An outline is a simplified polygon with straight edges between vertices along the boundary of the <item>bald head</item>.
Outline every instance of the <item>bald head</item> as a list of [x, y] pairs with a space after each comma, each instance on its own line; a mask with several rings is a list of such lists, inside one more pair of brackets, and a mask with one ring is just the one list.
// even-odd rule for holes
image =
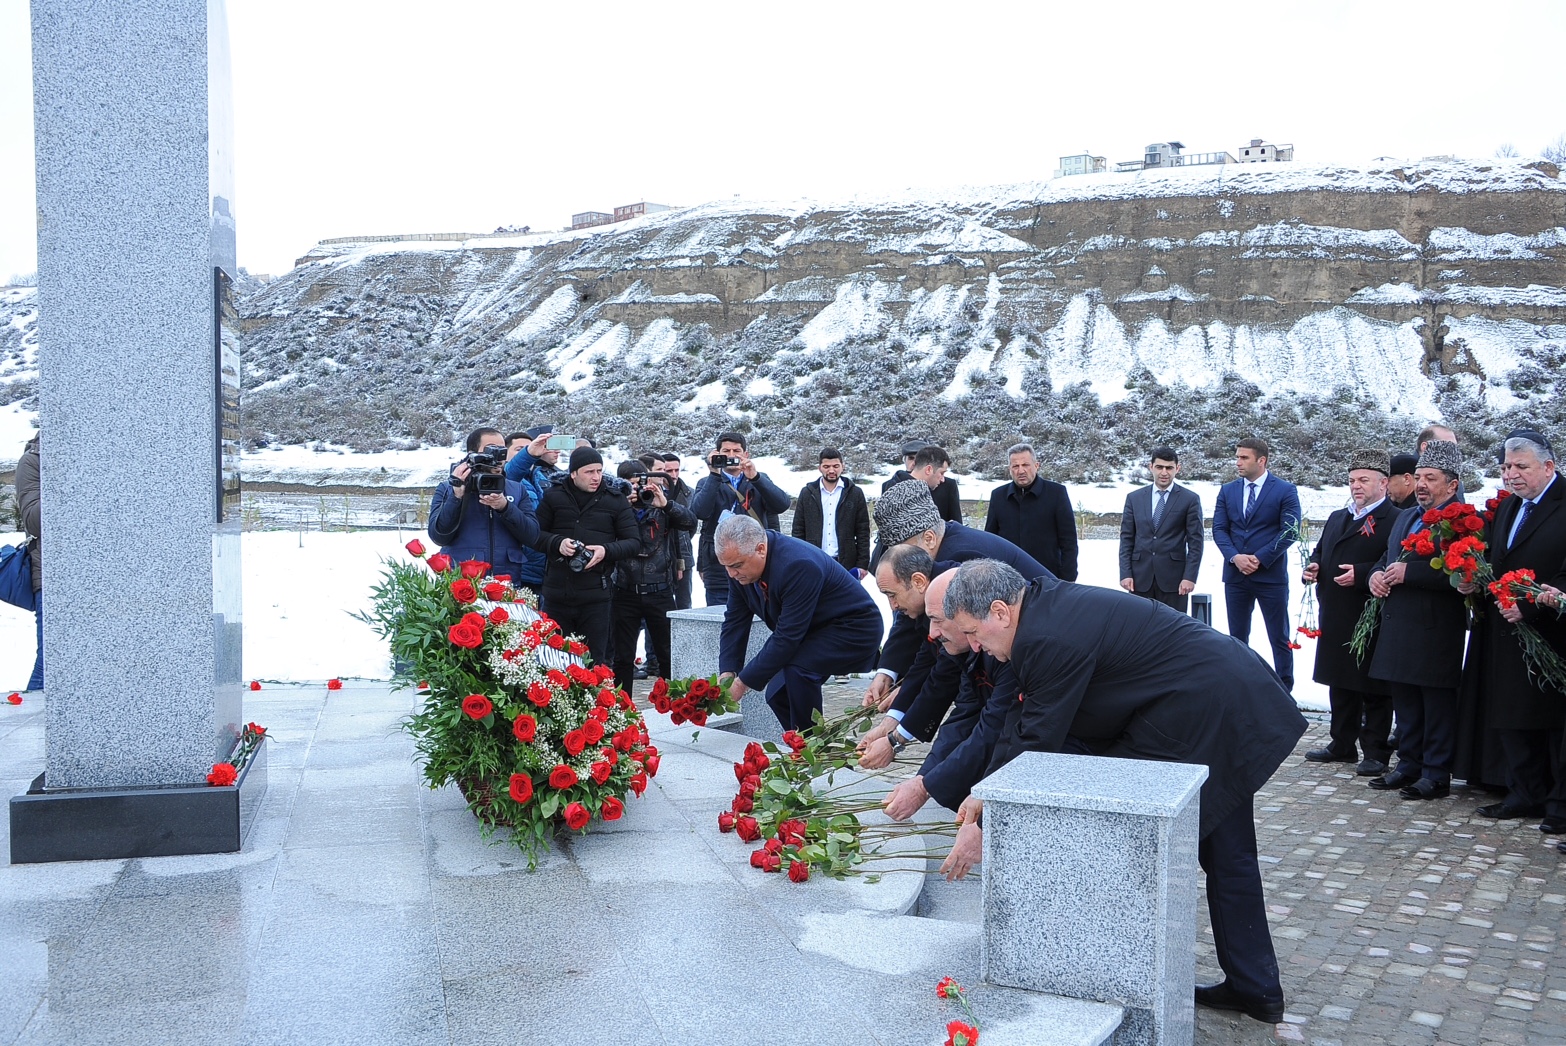
[[977, 649], [955, 624], [945, 617], [943, 605], [947, 589], [957, 572], [955, 567], [938, 575], [927, 587], [924, 594], [925, 610], [930, 622], [929, 637], [942, 644], [948, 654], [959, 655], [971, 649]]

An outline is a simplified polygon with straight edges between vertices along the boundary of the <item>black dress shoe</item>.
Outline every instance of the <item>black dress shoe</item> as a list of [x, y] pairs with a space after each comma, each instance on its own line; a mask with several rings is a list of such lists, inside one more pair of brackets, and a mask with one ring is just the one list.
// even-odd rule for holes
[[1368, 757], [1359, 763], [1355, 772], [1359, 776], [1371, 777], [1383, 775], [1388, 771], [1387, 762]]
[[1541, 832], [1548, 834], [1566, 834], [1566, 816], [1556, 815], [1545, 815], [1538, 827]]
[[1352, 751], [1346, 754], [1341, 754], [1328, 747], [1324, 747], [1307, 751], [1304, 756], [1306, 760], [1319, 763], [1336, 762], [1357, 762], [1357, 755]]
[[1562, 842], [1557, 844], [1557, 850], [1563, 854], [1566, 854], [1566, 842]]
[[1498, 820], [1537, 817], [1544, 815], [1544, 808], [1540, 806], [1514, 806], [1501, 802], [1478, 807], [1474, 813], [1481, 817]]
[[1195, 987], [1195, 1000], [1197, 1004], [1212, 1008], [1242, 1012], [1256, 1020], [1269, 1024], [1282, 1023], [1284, 1016], [1284, 1005], [1282, 1000], [1272, 1001], [1242, 996], [1225, 981], [1214, 985], [1200, 986]]
[[1450, 797], [1450, 786], [1448, 782], [1437, 782], [1427, 779], [1420, 779], [1412, 784], [1400, 789], [1399, 794], [1403, 799], [1418, 800], [1429, 800]]
[[1391, 772], [1378, 777], [1371, 778], [1367, 783], [1370, 788], [1376, 790], [1396, 790], [1414, 784], [1419, 778], [1397, 772]]

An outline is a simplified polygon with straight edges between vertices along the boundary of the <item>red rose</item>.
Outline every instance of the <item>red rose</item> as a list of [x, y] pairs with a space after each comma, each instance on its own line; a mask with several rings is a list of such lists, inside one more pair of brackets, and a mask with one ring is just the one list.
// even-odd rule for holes
[[763, 871], [769, 873], [778, 872], [781, 868], [781, 859], [778, 855], [769, 852], [763, 851], [763, 855], [761, 867]]
[[461, 604], [471, 604], [478, 598], [478, 593], [471, 581], [464, 579], [458, 579], [450, 584], [449, 589], [454, 599]]
[[596, 745], [603, 739], [604, 731], [602, 723], [597, 719], [589, 718], [580, 729], [587, 743], [591, 745]]
[[597, 761], [592, 764], [590, 770], [591, 779], [598, 784], [604, 784], [609, 778], [612, 772], [612, 767], [608, 762]]
[[757, 848], [750, 853], [749, 862], [752, 867], [760, 869], [763, 868], [763, 863], [769, 853], [763, 848]]
[[586, 647], [578, 641], [573, 640], [568, 642], [568, 648], [570, 653], [574, 655], [581, 656], [586, 653]]
[[514, 801], [524, 804], [531, 800], [533, 793], [533, 783], [531, 777], [525, 773], [515, 773], [510, 776], [509, 793]]
[[513, 720], [512, 732], [517, 740], [524, 743], [532, 742], [535, 738], [537, 724], [534, 717], [525, 713], [519, 713]]
[[672, 707], [671, 703], [666, 696], [652, 695], [650, 701], [656, 711], [662, 714], [671, 714]]
[[599, 665], [594, 670], [598, 682], [603, 683], [607, 682], [614, 678], [613, 669], [606, 665]]
[[1468, 506], [1460, 502], [1455, 502], [1445, 507], [1442, 511], [1442, 517], [1447, 520], [1454, 520], [1463, 515]]
[[782, 740], [792, 749], [796, 752], [800, 751], [807, 747], [808, 743], [802, 734], [797, 731], [789, 730], [782, 735]]
[[749, 764], [742, 762], [733, 764], [734, 773], [737, 781], [743, 782], [746, 778], [751, 775]]
[[661, 764], [661, 758], [657, 755], [652, 755], [643, 760], [643, 765], [649, 777], [655, 777]]
[[572, 768], [564, 764], [559, 764], [550, 772], [549, 781], [551, 787], [561, 790], [569, 789], [577, 784], [579, 780], [578, 776]]
[[753, 776], [748, 776], [745, 780], [741, 782], [740, 789], [738, 794], [742, 797], [749, 799], [753, 799], [759, 787], [756, 782], [760, 779]]
[[651, 689], [650, 694], [650, 698], [657, 698], [667, 695], [669, 689], [667, 681], [661, 677], [656, 680]]
[[587, 743], [585, 736], [579, 728], [566, 733], [562, 742], [564, 747], [572, 757], [580, 755]]
[[770, 838], [764, 844], [763, 849], [767, 852], [773, 854], [777, 854], [781, 853], [783, 846], [782, 840], [775, 838]]
[[474, 650], [483, 644], [483, 632], [464, 622], [460, 622], [448, 628], [448, 637], [451, 643], [460, 647]]
[[754, 817], [746, 816], [738, 816], [735, 823], [735, 830], [740, 839], [746, 842], [752, 842], [760, 837], [759, 823]]
[[692, 681], [688, 689], [689, 696], [697, 699], [701, 699], [706, 697], [710, 689], [710, 684], [704, 679], [699, 678]]
[[509, 614], [503, 607], [495, 607], [489, 613], [488, 618], [490, 623], [497, 626], [506, 623], [509, 619]]
[[547, 707], [553, 697], [553, 692], [547, 685], [536, 681], [528, 685], [527, 698], [539, 708]]
[[570, 680], [564, 673], [557, 669], [551, 669], [546, 672], [546, 680], [553, 687], [563, 690], [570, 686]]
[[645, 773], [638, 771], [631, 776], [629, 784], [630, 789], [639, 797], [645, 792], [647, 785], [647, 777]]
[[619, 700], [619, 704], [622, 709], [628, 712], [635, 712], [635, 706], [634, 702], [628, 695], [622, 693]]
[[608, 689], [600, 689], [596, 696], [596, 703], [599, 707], [608, 708], [613, 708], [618, 702], [618, 698], [615, 691]]
[[512, 575], [506, 574], [496, 574], [491, 576], [493, 576], [497, 582], [509, 583], [513, 580]]
[[797, 819], [790, 819], [780, 823], [778, 827], [778, 838], [788, 845], [800, 846], [804, 844], [808, 825], [805, 821]]
[[443, 573], [451, 568], [452, 562], [451, 557], [443, 552], [429, 558], [427, 563], [431, 570], [436, 573]]
[[339, 678], [333, 678], [327, 681], [327, 689], [331, 691], [336, 691], [342, 689], [343, 684]]
[[409, 541], [405, 546], [408, 552], [414, 556], [422, 558], [425, 554], [426, 548], [419, 539], [416, 538]]
[[727, 833], [734, 831], [737, 816], [733, 812], [727, 811], [718, 814], [718, 825], [720, 832]]
[[567, 805], [564, 811], [564, 819], [567, 826], [574, 831], [582, 830], [589, 822], [592, 817], [586, 807], [581, 802], [574, 802]]
[[[222, 787], [233, 785], [237, 778], [237, 770], [232, 764], [225, 762], [215, 763], [207, 778], [209, 785]], [[19, 699], [12, 703], [21, 703]]]
[[259, 681], [252, 680], [249, 685], [249, 689], [252, 691], [260, 691], [262, 687]]
[[748, 814], [754, 811], [754, 804], [752, 798], [742, 795], [738, 795], [731, 801], [731, 809], [737, 814]]
[[471, 580], [483, 577], [492, 565], [486, 562], [475, 560], [470, 560], [461, 562], [460, 571], [462, 578]]
[[809, 877], [809, 867], [808, 863], [798, 860], [792, 860], [789, 865], [788, 876], [791, 882], [798, 883], [802, 883], [807, 881]]
[[623, 803], [615, 797], [608, 797], [603, 802], [600, 809], [600, 818], [606, 822], [620, 819], [624, 811]]
[[546, 642], [550, 648], [558, 651], [563, 649], [565, 645], [565, 640], [557, 633], [549, 636]]
[[481, 720], [493, 712], [492, 702], [483, 694], [470, 694], [462, 700], [462, 710], [470, 719]]
[[508, 593], [508, 586], [497, 581], [489, 583], [483, 586], [483, 592], [486, 599], [497, 602], [503, 601]]
[[632, 748], [635, 743], [636, 739], [634, 732], [628, 728], [614, 735], [613, 741], [614, 747], [624, 752], [628, 752]]

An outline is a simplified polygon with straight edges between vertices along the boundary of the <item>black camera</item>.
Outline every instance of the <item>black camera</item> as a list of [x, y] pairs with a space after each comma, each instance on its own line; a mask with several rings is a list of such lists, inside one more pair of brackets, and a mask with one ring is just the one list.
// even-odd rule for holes
[[506, 451], [504, 446], [492, 444], [477, 452], [468, 453], [463, 460], [473, 468], [494, 469], [503, 469], [506, 463]]
[[635, 495], [638, 501], [647, 505], [653, 504], [657, 499], [658, 482], [644, 476], [638, 478], [635, 484]]
[[741, 466], [743, 463], [743, 459], [735, 457], [731, 457], [720, 453], [715, 453], [709, 457], [708, 462], [711, 469], [716, 470], [720, 470], [731, 467]]
[[473, 472], [472, 475], [477, 493], [481, 496], [489, 494], [505, 494], [505, 477], [502, 473], [484, 472]]
[[573, 572], [581, 572], [585, 570], [593, 556], [587, 547], [579, 544], [575, 553], [567, 559], [567, 564]]

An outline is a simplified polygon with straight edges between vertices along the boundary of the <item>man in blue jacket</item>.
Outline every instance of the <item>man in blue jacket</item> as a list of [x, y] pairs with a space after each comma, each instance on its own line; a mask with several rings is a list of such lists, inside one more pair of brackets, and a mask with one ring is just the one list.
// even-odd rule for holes
[[703, 582], [706, 605], [724, 605], [730, 590], [729, 575], [718, 562], [712, 548], [716, 527], [731, 514], [745, 514], [755, 519], [767, 530], [780, 530], [779, 515], [790, 507], [791, 499], [751, 461], [744, 437], [737, 432], [723, 432], [715, 440], [715, 452], [708, 457], [709, 475], [698, 482], [688, 507], [701, 524], [698, 546], [697, 567]]
[[[519, 582], [526, 570], [528, 551], [541, 532], [528, 495], [521, 483], [500, 477], [500, 466], [478, 466], [480, 471], [494, 472], [504, 485], [504, 492], [480, 494], [473, 474], [475, 467], [466, 460], [454, 466], [448, 479], [439, 484], [431, 500], [428, 534], [453, 561], [478, 560], [491, 564], [491, 575], [507, 575]], [[503, 437], [497, 429], [485, 427], [470, 433], [465, 445], [470, 455], [489, 449], [500, 460], [504, 460]]]
[[[736, 699], [749, 690], [765, 688], [767, 700], [784, 729], [808, 729], [822, 708], [822, 682], [832, 675], [863, 671], [873, 666], [882, 633], [881, 613], [857, 579], [814, 545], [765, 529], [749, 515], [732, 515], [716, 527], [713, 552], [730, 579], [727, 608], [720, 636], [719, 671]], [[744, 664], [753, 614], [771, 628], [772, 635], [750, 662]]]
[[1252, 436], [1237, 443], [1236, 468], [1240, 478], [1222, 486], [1214, 508], [1212, 534], [1225, 562], [1223, 573], [1229, 634], [1248, 645], [1254, 607], [1259, 604], [1272, 648], [1275, 671], [1287, 689], [1292, 690], [1294, 679], [1288, 604], [1288, 574], [1286, 556], [1297, 535], [1302, 514], [1295, 486], [1269, 473], [1267, 466], [1269, 451], [1266, 441]]

